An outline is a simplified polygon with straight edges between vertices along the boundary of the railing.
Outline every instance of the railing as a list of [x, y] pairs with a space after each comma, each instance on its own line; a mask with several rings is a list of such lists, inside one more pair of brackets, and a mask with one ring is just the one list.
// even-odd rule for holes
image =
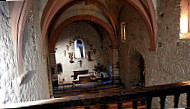
[[55, 88], [54, 89], [54, 97], [59, 98], [64, 96], [77, 95], [77, 94], [80, 95], [80, 93], [85, 93], [98, 92], [100, 90], [115, 88], [123, 88], [124, 86], [123, 84], [113, 85], [112, 80], [107, 80], [107, 81], [91, 82], [86, 83], [82, 83], [78, 84], [70, 83], [61, 84]]
[[186, 93], [187, 95], [187, 107], [190, 107], [190, 81], [186, 81], [188, 82], [177, 83], [173, 84], [159, 85], [151, 87], [139, 88], [131, 90], [116, 91], [112, 92], [102, 93], [96, 93], [84, 95], [75, 96], [67, 97], [61, 99], [57, 99], [51, 100], [50, 101], [39, 104], [29, 106], [23, 108], [36, 108], [34, 109], [54, 108], [58, 109], [59, 108], [65, 108], [69, 107], [73, 108], [78, 106], [82, 106], [87, 107], [84, 109], [88, 109], [89, 107], [90, 106], [99, 104], [100, 105], [104, 105], [108, 104], [117, 103], [118, 105], [118, 109], [122, 109], [122, 102], [127, 101], [132, 101], [133, 103], [133, 109], [136, 109], [137, 107], [137, 101], [138, 101], [145, 98], [146, 102], [147, 109], [151, 109], [151, 104], [153, 96], [154, 97], [160, 97], [160, 103], [161, 109], [164, 109], [165, 107], [165, 102], [166, 96], [170, 95], [174, 95], [174, 108], [178, 108], [180, 94]]

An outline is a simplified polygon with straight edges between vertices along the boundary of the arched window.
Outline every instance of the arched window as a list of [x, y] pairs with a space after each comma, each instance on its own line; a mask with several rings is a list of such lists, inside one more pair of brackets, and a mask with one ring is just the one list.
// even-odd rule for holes
[[84, 44], [82, 40], [75, 40], [74, 44], [75, 42], [75, 56], [76, 60], [78, 58], [85, 58], [85, 53]]
[[189, 39], [190, 37], [190, 32], [189, 34], [190, 30], [190, 1], [186, 0], [181, 0], [181, 6], [180, 4], [181, 9], [180, 18], [180, 39]]
[[121, 24], [121, 41], [124, 42], [126, 41], [126, 24], [127, 23], [123, 22]]

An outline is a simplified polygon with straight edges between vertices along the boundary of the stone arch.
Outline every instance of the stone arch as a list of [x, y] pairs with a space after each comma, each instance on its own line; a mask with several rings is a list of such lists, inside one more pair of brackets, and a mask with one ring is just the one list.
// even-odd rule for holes
[[56, 31], [53, 31], [52, 35], [51, 33], [49, 40], [50, 38], [49, 43], [49, 51], [53, 53], [54, 51], [55, 45], [58, 37], [62, 29], [67, 25], [75, 21], [82, 20], [86, 20], [94, 22], [98, 24], [104, 28], [108, 33], [109, 34], [112, 45], [112, 48], [117, 48], [118, 46], [118, 42], [116, 37], [115, 36], [113, 31], [107, 23], [100, 19], [94, 16], [90, 15], [76, 15], [78, 16], [74, 16], [67, 19], [54, 30]]
[[[116, 22], [115, 20], [107, 8], [100, 2], [96, 0], [88, 0], [88, 2], [87, 0], [88, 4], [92, 4], [102, 9], [102, 10], [106, 15], [106, 17], [108, 18], [108, 22], [109, 20], [114, 31], [114, 33], [116, 36], [117, 37]], [[54, 16], [56, 17], [52, 19], [54, 19], [54, 23], [52, 25], [52, 29], [50, 33], [51, 33], [55, 26], [59, 20], [61, 16], [61, 14], [62, 16], [64, 12], [71, 7], [77, 4], [79, 4], [85, 1], [80, 0], [77, 0], [73, 1], [69, 2], [71, 3], [67, 3], [69, 4], [59, 10], [58, 15]]]
[[[18, 64], [22, 65], [22, 59], [18, 58], [21, 57], [22, 57], [22, 45], [23, 35], [25, 20], [31, 4], [32, 2], [32, 0], [26, 0], [28, 1], [14, 2], [9, 2], [10, 6], [9, 6], [11, 22], [11, 28], [13, 35], [13, 40], [14, 46], [18, 59]], [[147, 26], [147, 29], [149, 33], [150, 41], [150, 50], [155, 51], [156, 49], [156, 38], [155, 40], [156, 32], [156, 21], [154, 7], [152, 1], [153, 0], [147, 0], [148, 6], [148, 10], [147, 8], [143, 6], [141, 2], [137, 0], [118, 0], [116, 1], [120, 1], [126, 4], [129, 4], [137, 10], [137, 11], [141, 16], [145, 22]], [[42, 34], [43, 44], [45, 44], [45, 39], [48, 28], [53, 18], [59, 10], [63, 7], [67, 5], [71, 2], [77, 0], [63, 0], [65, 1], [59, 0], [48, 0], [41, 19], [41, 28]], [[22, 66], [19, 67], [22, 68]]]
[[155, 39], [156, 35], [156, 18], [154, 8], [154, 4], [153, 6], [152, 0], [146, 0], [148, 5], [148, 7], [145, 7], [144, 4], [143, 4], [138, 0], [116, 0], [124, 3], [127, 5], [130, 5], [131, 6], [137, 11], [140, 16], [144, 21], [146, 25], [148, 33], [149, 33], [150, 46], [149, 50], [152, 51], [156, 51], [156, 37]]
[[23, 55], [22, 47], [23, 41], [24, 29], [26, 20], [30, 7], [32, 3], [32, 0], [29, 0], [25, 1], [13, 1], [9, 2], [9, 9], [11, 28], [12, 33], [14, 50], [17, 57], [17, 67], [19, 68], [18, 71], [18, 75], [21, 75], [23, 72], [23, 58], [22, 53]]
[[[122, 2], [128, 5], [128, 4], [132, 6], [132, 7], [136, 9], [136, 11], [140, 14], [146, 25], [149, 35], [150, 42], [150, 46], [149, 50], [151, 51], [155, 51], [156, 49], [156, 38], [155, 40], [156, 32], [156, 20], [155, 15], [154, 8], [153, 4], [151, 0], [147, 0], [148, 8], [143, 5], [140, 1], [136, 0], [116, 0]], [[66, 0], [62, 1], [58, 0], [57, 1], [53, 0], [49, 0], [44, 10], [43, 15], [41, 20], [42, 36], [44, 41], [47, 31], [47, 30], [50, 24], [53, 19], [53, 18], [60, 9], [65, 6], [69, 4], [69, 3], [75, 1], [73, 0]], [[95, 0], [91, 0], [89, 1], [93, 1]]]
[[[156, 48], [156, 43], [155, 39], [156, 33], [156, 21], [154, 8], [153, 4], [151, 0], [147, 0], [148, 8], [148, 9], [142, 5], [140, 1], [136, 0], [116, 0], [119, 1], [126, 3], [124, 4], [129, 4], [133, 7], [134, 7], [144, 20], [147, 26], [147, 29], [149, 33], [150, 37], [150, 50], [155, 50]], [[20, 39], [18, 36], [19, 36], [23, 34], [23, 28], [19, 28], [24, 26], [24, 21], [25, 23], [26, 16], [29, 10], [29, 8], [32, 2], [31, 0], [26, 0], [28, 1], [23, 1], [23, 3], [19, 2], [9, 2], [13, 4], [15, 4], [10, 6], [10, 17], [14, 19], [11, 19], [11, 28], [13, 33], [14, 45], [14, 46], [17, 46], [16, 39], [18, 38], [18, 40]], [[46, 34], [48, 28], [50, 23], [57, 12], [63, 7], [67, 5], [71, 2], [77, 0], [66, 0], [62, 1], [58, 0], [49, 0], [45, 8], [41, 19], [41, 23], [42, 35], [43, 39], [45, 38]], [[22, 11], [21, 8], [22, 6], [19, 4], [23, 4], [24, 2], [23, 9]], [[16, 22], [20, 22], [19, 27], [18, 27]], [[19, 16], [17, 15], [21, 15], [21, 17], [19, 20]], [[94, 2], [94, 0], [91, 0], [89, 1]], [[20, 49], [19, 46], [18, 49]], [[17, 9], [20, 8], [19, 10]], [[18, 30], [17, 32], [15, 31]], [[19, 34], [18, 32], [19, 30]], [[17, 33], [18, 35], [17, 37]], [[18, 47], [14, 47], [16, 48]], [[12, 7], [13, 6], [15, 7]]]

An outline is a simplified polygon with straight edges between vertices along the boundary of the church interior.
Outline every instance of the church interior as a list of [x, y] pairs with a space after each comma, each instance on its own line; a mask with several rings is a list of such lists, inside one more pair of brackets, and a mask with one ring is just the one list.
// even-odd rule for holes
[[19, 108], [42, 109], [52, 108], [61, 109], [154, 109], [177, 108], [185, 108], [190, 107], [190, 10], [190, 0], [12, 0], [8, 1], [0, 1], [0, 97], [0, 108]]

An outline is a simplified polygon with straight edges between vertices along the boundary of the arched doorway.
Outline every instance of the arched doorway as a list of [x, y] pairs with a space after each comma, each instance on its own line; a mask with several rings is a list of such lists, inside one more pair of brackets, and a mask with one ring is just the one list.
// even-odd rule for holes
[[145, 65], [144, 60], [142, 56], [143, 55], [140, 55], [139, 60], [139, 65], [138, 66], [140, 70], [140, 76], [139, 85], [144, 87], [145, 85]]
[[145, 85], [145, 62], [143, 57], [140, 52], [139, 52], [135, 50], [135, 51], [132, 52], [130, 56], [129, 62], [130, 68], [129, 67], [130, 71], [130, 73], [129, 71], [131, 78], [132, 89], [133, 88], [140, 87], [144, 87]]

